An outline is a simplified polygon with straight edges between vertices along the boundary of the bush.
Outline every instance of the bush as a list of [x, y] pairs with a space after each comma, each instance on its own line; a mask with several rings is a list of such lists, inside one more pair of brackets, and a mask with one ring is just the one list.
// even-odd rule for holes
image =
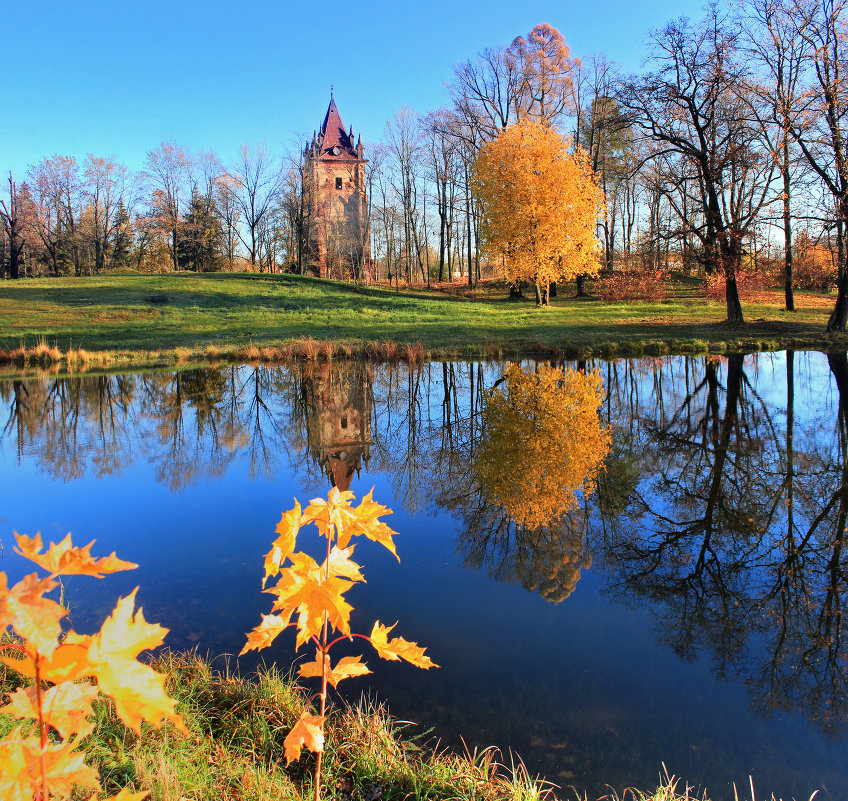
[[613, 273], [594, 280], [594, 294], [600, 299], [610, 301], [643, 300], [662, 300], [666, 297], [667, 291], [668, 273], [662, 270], [640, 269]]

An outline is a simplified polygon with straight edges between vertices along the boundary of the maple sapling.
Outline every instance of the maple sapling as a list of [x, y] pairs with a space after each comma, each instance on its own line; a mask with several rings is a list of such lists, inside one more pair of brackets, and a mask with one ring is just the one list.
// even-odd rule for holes
[[[328, 683], [335, 688], [342, 679], [371, 673], [360, 657], [343, 657], [333, 667], [329, 655], [331, 648], [341, 640], [355, 637], [369, 641], [381, 658], [392, 660], [402, 659], [422, 668], [438, 667], [424, 653], [425, 649], [400, 637], [388, 638], [394, 627], [375, 622], [370, 635], [351, 633], [350, 614], [353, 608], [343, 596], [353, 584], [364, 581], [359, 565], [351, 560], [355, 545], [349, 544], [353, 537], [363, 535], [387, 548], [399, 561], [393, 540], [396, 533], [378, 518], [393, 512], [372, 500], [372, 489], [357, 506], [351, 506], [355, 493], [332, 488], [326, 500], [316, 498], [302, 511], [299, 503], [283, 514], [276, 528], [277, 537], [265, 558], [262, 585], [279, 574], [276, 585], [263, 590], [277, 597], [270, 612], [247, 637], [247, 642], [240, 654], [267, 647], [291, 624], [297, 628], [296, 649], [309, 642], [316, 647], [315, 659], [298, 667], [301, 677], [321, 677], [321, 689], [309, 702], [284, 742], [287, 765], [298, 759], [303, 746], [317, 754], [315, 774], [315, 800], [319, 798]], [[300, 527], [311, 523], [315, 524], [326, 543], [326, 558], [320, 565], [307, 554], [294, 551]], [[319, 698], [319, 715], [312, 714], [310, 701]]]

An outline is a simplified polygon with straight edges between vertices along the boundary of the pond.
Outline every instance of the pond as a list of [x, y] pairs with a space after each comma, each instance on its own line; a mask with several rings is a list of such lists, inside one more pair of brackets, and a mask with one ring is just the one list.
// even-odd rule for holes
[[[367, 582], [351, 591], [353, 631], [369, 631], [373, 620], [400, 621], [395, 633], [425, 645], [439, 670], [421, 671], [365, 653], [374, 674], [341, 685], [346, 698], [372, 695], [428, 740], [463, 749], [496, 745], [509, 765], [510, 751], [557, 785], [598, 794], [611, 787], [654, 787], [663, 766], [716, 799], [733, 798], [733, 781], [745, 793], [751, 775], [759, 796], [848, 798], [848, 688], [846, 682], [848, 629], [842, 607], [848, 557], [844, 550], [848, 512], [848, 360], [844, 354], [789, 353], [725, 357], [686, 357], [557, 365], [447, 362], [413, 367], [340, 362], [284, 367], [228, 366], [173, 372], [64, 378], [53, 376], [0, 380], [0, 536], [4, 549], [0, 567], [16, 581], [30, 566], [11, 552], [12, 530], [57, 540], [70, 530], [77, 542], [140, 564], [139, 569], [98, 580], [67, 580], [64, 592], [76, 630], [88, 632], [137, 584], [146, 618], [169, 628], [168, 645], [208, 653], [223, 668], [271, 604], [260, 591], [262, 563], [281, 513], [339, 485], [391, 507], [400, 563], [373, 542], [356, 546]], [[245, 674], [263, 659], [287, 667], [295, 657], [292, 637], [282, 636], [272, 649], [239, 660]]]

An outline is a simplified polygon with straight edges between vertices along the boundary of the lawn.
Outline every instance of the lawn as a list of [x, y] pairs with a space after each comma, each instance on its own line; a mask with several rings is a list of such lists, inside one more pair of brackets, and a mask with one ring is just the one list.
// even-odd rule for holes
[[664, 301], [609, 302], [576, 298], [573, 285], [563, 286], [549, 309], [537, 309], [532, 299], [509, 300], [503, 288], [489, 286], [474, 293], [454, 286], [453, 291], [376, 289], [291, 275], [181, 274], [32, 279], [0, 282], [0, 347], [8, 356], [22, 346], [29, 349], [41, 342], [65, 352], [79, 348], [115, 363], [152, 363], [216, 356], [220, 358], [266, 349], [266, 353], [306, 338], [330, 341], [348, 353], [375, 352], [375, 343], [421, 344], [424, 355], [445, 357], [552, 354], [572, 356], [777, 349], [785, 347], [824, 349], [848, 347], [848, 336], [827, 336], [824, 329], [834, 301], [832, 296], [797, 293], [797, 312], [784, 311], [782, 291], [764, 291], [743, 300], [746, 324], [727, 325], [723, 304], [706, 299], [696, 282], [678, 282]]

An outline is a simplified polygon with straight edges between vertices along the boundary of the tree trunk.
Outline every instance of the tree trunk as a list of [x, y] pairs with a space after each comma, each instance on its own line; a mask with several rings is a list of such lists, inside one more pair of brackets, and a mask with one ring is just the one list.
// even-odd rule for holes
[[539, 283], [535, 281], [534, 285], [536, 301], [536, 306], [539, 307], [543, 306], [541, 290]]
[[726, 273], [726, 292], [727, 322], [734, 323], [743, 323], [744, 319], [736, 281], [735, 270], [731, 273]]
[[552, 282], [549, 286], [549, 296], [552, 297], [557, 297], [557, 284], [556, 282]]
[[790, 209], [790, 193], [789, 156], [788, 137], [784, 134], [782, 170], [783, 174], [783, 208], [785, 243], [785, 309], [794, 312], [793, 267], [792, 235]]
[[587, 297], [587, 294], [585, 286], [586, 278], [585, 274], [579, 274], [576, 278], [577, 298], [583, 298]]
[[844, 239], [844, 223], [848, 215], [848, 197], [840, 200], [837, 212], [838, 275], [837, 282], [837, 298], [834, 309], [829, 318], [826, 330], [831, 333], [845, 333], [848, 320], [848, 272], [845, 261], [846, 257]]
[[838, 292], [835, 307], [829, 318], [826, 331], [833, 333], [844, 333], [846, 330], [846, 324], [848, 321], [848, 272], [843, 268], [838, 280]]

